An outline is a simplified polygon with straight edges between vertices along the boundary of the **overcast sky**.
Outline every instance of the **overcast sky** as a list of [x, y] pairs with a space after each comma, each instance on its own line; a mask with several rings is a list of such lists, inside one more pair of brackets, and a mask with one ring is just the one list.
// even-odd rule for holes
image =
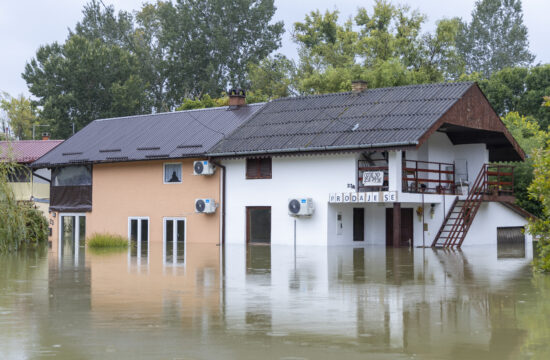
[[[0, 91], [5, 91], [14, 96], [21, 94], [29, 95], [25, 82], [21, 77], [26, 62], [34, 56], [38, 47], [56, 41], [63, 42], [66, 38], [68, 28], [72, 28], [81, 17], [82, 7], [88, 0], [0, 0], [0, 32], [1, 36], [0, 67]], [[290, 37], [293, 22], [303, 20], [305, 14], [314, 9], [327, 10], [339, 10], [343, 19], [355, 13], [358, 7], [372, 8], [374, 0], [274, 0], [277, 7], [275, 19], [284, 21], [286, 30], [283, 40], [283, 46], [279, 51], [290, 57], [296, 57], [296, 48]], [[537, 63], [550, 63], [550, 30], [548, 14], [550, 14], [550, 0], [523, 0], [524, 21], [528, 28], [531, 52], [535, 54]], [[458, 16], [469, 20], [475, 0], [444, 1], [440, 0], [394, 0], [393, 3], [406, 3], [428, 16], [424, 31], [432, 31], [436, 20]], [[144, 0], [104, 0], [105, 5], [113, 4], [117, 10], [121, 9], [132, 11], [140, 8]]]

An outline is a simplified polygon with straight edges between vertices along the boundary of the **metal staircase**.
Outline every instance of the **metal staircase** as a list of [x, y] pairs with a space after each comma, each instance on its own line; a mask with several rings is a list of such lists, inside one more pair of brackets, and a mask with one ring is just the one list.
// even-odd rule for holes
[[475, 217], [480, 206], [483, 201], [498, 201], [505, 196], [511, 197], [513, 189], [513, 167], [509, 166], [484, 164], [471, 188], [467, 197], [465, 200], [461, 200], [457, 197], [453, 203], [432, 243], [432, 247], [449, 248], [460, 248]]

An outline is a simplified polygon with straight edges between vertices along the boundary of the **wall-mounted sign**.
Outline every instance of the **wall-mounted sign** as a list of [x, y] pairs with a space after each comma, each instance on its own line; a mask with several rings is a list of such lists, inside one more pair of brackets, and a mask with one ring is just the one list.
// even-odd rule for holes
[[369, 203], [392, 202], [397, 202], [397, 193], [394, 191], [388, 191], [384, 192], [365, 192], [343, 193], [329, 193], [329, 203]]
[[364, 186], [382, 186], [384, 181], [384, 172], [382, 171], [365, 171], [364, 173], [363, 171], [363, 176], [362, 181]]

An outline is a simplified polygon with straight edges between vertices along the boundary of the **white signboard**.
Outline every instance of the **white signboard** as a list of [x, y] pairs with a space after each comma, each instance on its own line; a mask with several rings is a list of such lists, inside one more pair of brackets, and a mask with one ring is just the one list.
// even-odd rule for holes
[[329, 203], [374, 203], [397, 202], [397, 193], [394, 191], [387, 191], [385, 192], [365, 192], [343, 193], [329, 193]]
[[363, 173], [363, 179], [362, 181], [364, 186], [382, 186], [384, 181], [384, 172], [382, 171], [366, 171], [364, 172]]

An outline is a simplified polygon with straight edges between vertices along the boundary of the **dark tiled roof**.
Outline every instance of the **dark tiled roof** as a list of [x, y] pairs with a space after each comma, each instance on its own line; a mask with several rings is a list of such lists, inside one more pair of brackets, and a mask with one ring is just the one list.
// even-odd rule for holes
[[0, 141], [0, 161], [8, 158], [20, 163], [30, 163], [36, 160], [63, 142], [63, 140], [23, 140], [19, 141]]
[[276, 100], [267, 104], [247, 121], [212, 149], [211, 154], [219, 156], [245, 154], [344, 149], [371, 147], [415, 145], [419, 139], [451, 106], [455, 104], [470, 87], [474, 86], [473, 81], [464, 83], [449, 83], [382, 88], [367, 90], [359, 94], [349, 92], [345, 93], [287, 98]]
[[254, 104], [232, 110], [227, 107], [194, 110], [96, 120], [92, 122], [55, 149], [31, 165], [35, 167], [48, 167], [78, 163], [92, 163], [163, 159], [200, 156], [206, 153], [225, 136], [235, 129], [260, 108], [264, 104]]

